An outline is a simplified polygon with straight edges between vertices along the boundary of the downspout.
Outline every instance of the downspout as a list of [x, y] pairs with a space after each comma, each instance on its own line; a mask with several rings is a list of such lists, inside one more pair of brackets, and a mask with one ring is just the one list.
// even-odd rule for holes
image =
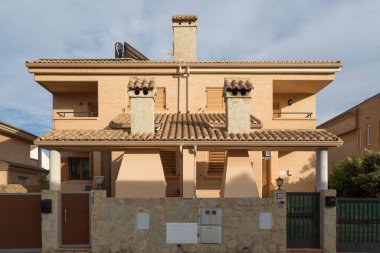
[[180, 162], [180, 180], [179, 178], [180, 182], [180, 197], [183, 197], [183, 147], [181, 143], [179, 147], [180, 159], [179, 158]]
[[182, 67], [183, 66], [179, 65], [178, 74], [178, 103], [177, 112], [180, 113], [181, 111], [181, 75]]
[[189, 113], [189, 80], [190, 70], [190, 66], [187, 66], [186, 69], [186, 73], [185, 71], [186, 75], [186, 113]]
[[194, 195], [196, 199], [196, 175], [197, 177], [196, 170], [196, 157], [197, 151], [197, 147], [195, 144], [194, 148], [194, 152], [193, 150], [194, 154]]

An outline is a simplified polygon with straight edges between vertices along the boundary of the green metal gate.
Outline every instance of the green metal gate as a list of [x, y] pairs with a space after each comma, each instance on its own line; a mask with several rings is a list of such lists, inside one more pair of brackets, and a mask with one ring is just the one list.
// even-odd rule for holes
[[306, 193], [294, 192], [287, 192], [287, 248], [319, 248], [320, 244], [319, 232], [320, 222], [320, 210], [319, 193], [311, 192]]
[[346, 198], [338, 198], [337, 209], [337, 250], [341, 252], [347, 251], [354, 252], [380, 252], [380, 199], [368, 199]]

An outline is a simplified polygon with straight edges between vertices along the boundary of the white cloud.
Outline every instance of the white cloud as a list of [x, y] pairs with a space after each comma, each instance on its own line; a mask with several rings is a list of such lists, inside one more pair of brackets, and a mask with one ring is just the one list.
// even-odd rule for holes
[[35, 83], [23, 64], [25, 60], [41, 58], [110, 58], [114, 57], [113, 46], [116, 41], [127, 41], [151, 59], [168, 59], [172, 43], [171, 16], [175, 14], [189, 13], [198, 14], [198, 59], [336, 59], [343, 60], [345, 65], [342, 72], [338, 73], [335, 82], [320, 92], [318, 96], [318, 111], [319, 123], [356, 104], [380, 90], [376, 75], [380, 66], [380, 34], [377, 30], [380, 25], [378, 14], [380, 7], [380, 1], [280, 1], [276, 0], [268, 1], [200, 1], [151, 0], [139, 1], [50, 1], [46, 0], [30, 1], [0, 1], [0, 88], [0, 119], [39, 134], [51, 129], [51, 95]]

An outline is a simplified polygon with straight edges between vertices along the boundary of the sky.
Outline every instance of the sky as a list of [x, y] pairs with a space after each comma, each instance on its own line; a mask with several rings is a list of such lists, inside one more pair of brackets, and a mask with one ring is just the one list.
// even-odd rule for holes
[[52, 127], [52, 95], [34, 82], [32, 75], [27, 72], [24, 61], [42, 58], [114, 58], [114, 42], [119, 41], [127, 41], [151, 60], [169, 60], [172, 42], [171, 16], [177, 14], [196, 14], [198, 18], [197, 51], [198, 60], [342, 60], [344, 65], [341, 72], [336, 73], [335, 81], [317, 94], [317, 123], [319, 124], [372, 96], [380, 91], [380, 84], [378, 76], [380, 71], [380, 1], [376, 0], [298, 0], [263, 0], [259, 1], [249, 0], [197, 0], [189, 1], [167, 0], [113, 1], [93, 0], [89, 1], [61, 0], [1, 0], [0, 8], [0, 120], [38, 135], [48, 132]]

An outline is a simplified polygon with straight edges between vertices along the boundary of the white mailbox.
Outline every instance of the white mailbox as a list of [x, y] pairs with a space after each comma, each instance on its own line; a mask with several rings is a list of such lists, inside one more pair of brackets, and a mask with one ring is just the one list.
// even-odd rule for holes
[[198, 223], [166, 223], [166, 240], [168, 244], [197, 244], [198, 242]]
[[200, 237], [200, 243], [211, 243], [209, 244], [216, 243], [222, 243], [222, 230], [221, 226], [201, 226], [199, 227]]
[[203, 225], [216, 225], [221, 226], [222, 224], [222, 208], [200, 208], [200, 224]]
[[138, 212], [137, 215], [137, 223], [136, 221], [137, 225], [137, 229], [149, 229], [149, 213], [147, 212]]

